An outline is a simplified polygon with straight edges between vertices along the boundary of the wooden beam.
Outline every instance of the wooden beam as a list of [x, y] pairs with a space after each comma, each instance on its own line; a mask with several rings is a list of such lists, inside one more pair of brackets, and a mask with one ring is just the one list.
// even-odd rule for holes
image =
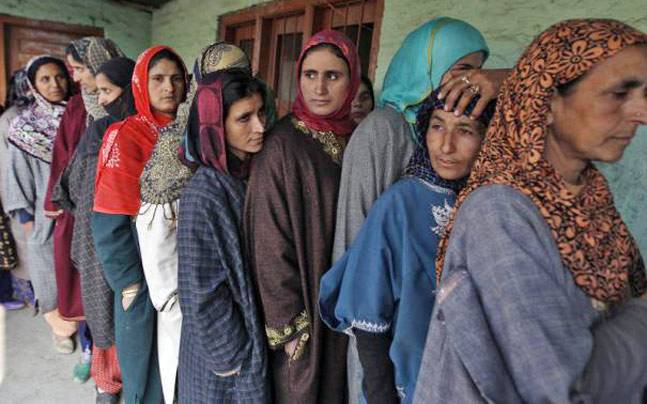
[[61, 23], [49, 21], [28, 19], [4, 14], [0, 14], [0, 23], [2, 23], [14, 26], [19, 26], [45, 30], [79, 34], [86, 36], [104, 36], [104, 29], [101, 27], [96, 27], [81, 25]]
[[369, 67], [368, 75], [372, 82], [375, 82], [375, 73], [377, 68], [377, 64], [379, 49], [381, 29], [382, 22], [383, 18], [384, 6], [384, 0], [376, 0], [374, 15], [374, 23], [372, 35], [371, 50], [370, 54]]

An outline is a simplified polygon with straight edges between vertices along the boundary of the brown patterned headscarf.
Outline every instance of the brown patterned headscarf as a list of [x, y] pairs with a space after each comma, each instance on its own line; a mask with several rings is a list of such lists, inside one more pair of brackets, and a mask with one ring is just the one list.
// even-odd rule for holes
[[586, 185], [577, 196], [568, 190], [564, 178], [543, 158], [551, 99], [557, 87], [580, 77], [600, 62], [611, 57], [628, 46], [647, 42], [647, 35], [620, 22], [612, 20], [591, 19], [587, 20], [569, 20], [554, 25], [538, 36], [525, 52], [501, 88], [494, 118], [488, 131], [479, 156], [473, 167], [468, 184], [460, 194], [451, 221], [439, 247], [436, 269], [440, 280], [449, 235], [458, 209], [472, 191], [481, 186], [491, 184], [505, 184], [513, 187], [529, 197], [537, 207], [551, 229], [565, 266], [569, 268], [577, 285], [598, 304], [607, 307], [643, 293], [647, 286], [642, 259], [635, 242], [616, 209], [609, 188], [602, 174], [591, 163], [582, 175]]

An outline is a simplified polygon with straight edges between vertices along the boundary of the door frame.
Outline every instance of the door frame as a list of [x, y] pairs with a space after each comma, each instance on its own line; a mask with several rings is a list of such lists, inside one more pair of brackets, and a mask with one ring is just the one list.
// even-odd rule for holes
[[7, 84], [7, 67], [8, 57], [6, 54], [6, 42], [7, 38], [5, 38], [6, 26], [12, 26], [23, 27], [68, 33], [78, 34], [84, 36], [104, 36], [104, 29], [100, 27], [96, 27], [81, 25], [64, 23], [42, 20], [31, 19], [13, 16], [6, 14], [0, 14], [0, 87], [3, 91], [0, 95], [0, 99], [4, 104]]

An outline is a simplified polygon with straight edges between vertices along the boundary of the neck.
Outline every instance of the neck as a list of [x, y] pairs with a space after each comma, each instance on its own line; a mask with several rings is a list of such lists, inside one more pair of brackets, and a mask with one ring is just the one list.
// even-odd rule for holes
[[242, 162], [245, 162], [247, 159], [249, 155], [249, 154], [243, 151], [230, 147], [229, 148], [230, 152], [235, 156]]
[[550, 132], [546, 137], [544, 157], [564, 179], [569, 189], [573, 191], [579, 191], [584, 184], [581, 175], [588, 165], [588, 160], [582, 159], [576, 156], [568, 145], [560, 141]]

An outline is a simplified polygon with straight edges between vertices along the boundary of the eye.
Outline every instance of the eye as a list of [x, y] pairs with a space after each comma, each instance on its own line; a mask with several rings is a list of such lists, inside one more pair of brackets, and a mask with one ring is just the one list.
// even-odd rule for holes
[[432, 123], [431, 125], [430, 123], [430, 128], [434, 131], [440, 131], [444, 130], [444, 129], [443, 125], [436, 123]]
[[183, 83], [184, 81], [182, 76], [175, 76], [174, 78], [173, 76], [173, 81], [176, 83]]
[[625, 99], [628, 95], [628, 91], [620, 90], [618, 91], [616, 91], [612, 92], [613, 99], [614, 98], [620, 100]]
[[459, 128], [458, 131], [459, 134], [467, 136], [472, 136], [475, 134], [474, 131], [471, 130], [466, 128]]
[[340, 74], [336, 72], [328, 72], [327, 74], [327, 78], [330, 80], [337, 80], [340, 76]]
[[153, 78], [152, 79], [157, 82], [163, 82], [163, 77], [159, 76], [153, 76]]
[[244, 115], [238, 118], [238, 122], [245, 123], [249, 121], [250, 119], [250, 115], [248, 114], [244, 114]]
[[314, 79], [316, 77], [316, 73], [311, 71], [305, 71], [304, 74], [305, 77], [309, 79]]

